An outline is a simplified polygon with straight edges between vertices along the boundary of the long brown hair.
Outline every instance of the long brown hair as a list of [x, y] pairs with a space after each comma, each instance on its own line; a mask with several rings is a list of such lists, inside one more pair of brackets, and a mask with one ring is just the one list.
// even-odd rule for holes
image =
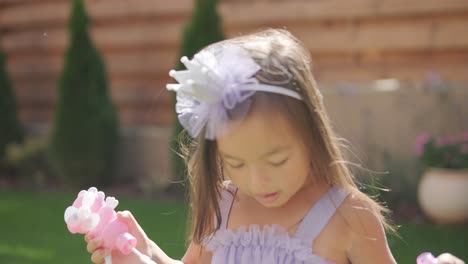
[[[387, 209], [360, 191], [355, 182], [354, 177], [350, 169], [350, 164], [344, 157], [339, 139], [335, 136], [323, 104], [322, 96], [311, 73], [311, 60], [308, 52], [300, 42], [288, 32], [284, 30], [269, 29], [261, 32], [234, 38], [213, 44], [204, 49], [208, 50], [227, 43], [237, 45], [247, 50], [252, 58], [262, 67], [255, 77], [262, 83], [277, 85], [294, 90], [302, 96], [302, 102], [287, 96], [270, 93], [258, 92], [252, 96], [251, 102], [255, 107], [284, 115], [290, 122], [312, 154], [319, 153], [321, 155], [312, 155], [311, 168], [316, 181], [320, 181], [343, 188], [365, 203], [378, 216], [385, 227], [391, 229], [384, 216]], [[187, 165], [190, 184], [190, 208], [191, 216], [189, 224], [189, 239], [198, 244], [219, 228], [221, 221], [221, 215], [219, 206], [220, 192], [223, 187], [223, 180], [222, 165], [217, 150], [216, 141], [205, 140], [203, 130], [198, 138], [183, 143], [183, 155]]]

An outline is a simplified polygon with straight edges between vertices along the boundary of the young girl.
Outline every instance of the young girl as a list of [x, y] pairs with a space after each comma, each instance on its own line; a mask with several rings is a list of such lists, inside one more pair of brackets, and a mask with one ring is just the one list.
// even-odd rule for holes
[[[168, 89], [177, 92], [176, 110], [180, 122], [193, 139], [185, 150], [191, 193], [191, 213], [190, 246], [181, 261], [171, 259], [152, 241], [148, 238], [129, 212], [119, 213], [120, 220], [127, 222], [131, 232], [138, 240], [137, 248], [159, 264], [172, 263], [194, 264], [199, 263], [266, 263], [270, 264], [281, 263], [360, 263], [396, 263], [387, 245], [384, 228], [389, 227], [382, 214], [386, 210], [358, 189], [339, 147], [340, 143], [333, 133], [323, 105], [322, 97], [311, 73], [309, 54], [298, 40], [283, 30], [269, 30], [258, 33], [235, 38], [210, 45], [197, 54], [192, 60], [182, 58], [188, 70], [170, 73], [180, 84], [168, 84]], [[86, 237], [93, 263], [104, 263], [105, 251], [97, 240]], [[112, 251], [113, 263], [141, 263], [134, 255], [124, 256]]]

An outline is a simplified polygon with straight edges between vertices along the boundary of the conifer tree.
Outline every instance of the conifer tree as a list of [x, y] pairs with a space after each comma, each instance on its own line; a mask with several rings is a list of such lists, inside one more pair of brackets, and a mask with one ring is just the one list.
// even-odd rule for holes
[[109, 96], [107, 78], [104, 64], [98, 51], [93, 44], [88, 30], [89, 22], [83, 0], [73, 0], [72, 13], [69, 23], [70, 39], [70, 45], [65, 55], [64, 67], [60, 77], [58, 89], [58, 99], [55, 111], [54, 123], [49, 150], [50, 160], [58, 175], [63, 177], [66, 182], [76, 187], [102, 186], [110, 182], [113, 175], [114, 162], [116, 155], [118, 139], [118, 127], [117, 114]]
[[23, 137], [23, 133], [19, 122], [17, 118], [16, 107], [16, 102], [15, 95], [13, 90], [12, 85], [7, 73], [6, 64], [6, 56], [0, 49], [0, 161], [4, 159], [5, 157], [6, 148], [9, 143], [17, 143], [21, 141]]

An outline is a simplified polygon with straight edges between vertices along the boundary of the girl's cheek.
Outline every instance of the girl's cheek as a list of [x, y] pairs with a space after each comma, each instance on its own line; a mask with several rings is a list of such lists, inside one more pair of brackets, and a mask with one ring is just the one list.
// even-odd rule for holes
[[242, 174], [237, 171], [233, 170], [228, 168], [224, 170], [224, 174], [228, 179], [232, 179], [236, 180], [240, 177], [241, 177]]

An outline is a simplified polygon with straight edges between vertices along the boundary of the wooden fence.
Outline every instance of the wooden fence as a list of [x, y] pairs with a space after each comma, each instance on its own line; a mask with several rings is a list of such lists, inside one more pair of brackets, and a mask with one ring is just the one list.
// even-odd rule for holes
[[[368, 159], [366, 163], [373, 169], [384, 169], [389, 154], [393, 161], [406, 160], [411, 156], [412, 142], [418, 133], [424, 131], [439, 133], [468, 130], [468, 0], [224, 0], [218, 5], [226, 35], [230, 37], [267, 28], [286, 28], [303, 41], [312, 54], [314, 73], [325, 94], [325, 102], [340, 134], [350, 140]], [[85, 0], [91, 23], [90, 29], [93, 40], [105, 59], [112, 97], [119, 111], [124, 137], [118, 171], [121, 177], [135, 177], [144, 189], [166, 185], [171, 181], [168, 142], [173, 113], [170, 103], [170, 93], [165, 91], [165, 84], [169, 81], [168, 72], [178, 60], [178, 51], [184, 27], [190, 18], [193, 6], [193, 0]], [[67, 21], [69, 17], [71, 0], [0, 0], [0, 46], [8, 54], [8, 70], [13, 82], [18, 100], [20, 119], [25, 124], [42, 124], [49, 127], [56, 98], [57, 82], [63, 63], [63, 55], [68, 45]], [[448, 86], [448, 97], [442, 92], [430, 92], [433, 87]], [[385, 85], [375, 85], [383, 78]]]
[[[219, 9], [227, 36], [233, 36], [269, 27], [287, 28], [302, 40], [312, 53], [315, 74], [320, 84], [329, 87], [338, 82], [365, 81], [386, 78], [420, 81], [435, 73], [448, 80], [468, 80], [468, 0], [331, 0], [325, 1], [285, 0], [225, 0], [220, 3]], [[86, 0], [87, 9], [92, 21], [91, 30], [94, 42], [103, 55], [107, 66], [113, 99], [118, 107], [123, 124], [127, 126], [168, 126], [172, 119], [172, 110], [169, 106], [169, 93], [164, 91], [164, 84], [169, 80], [167, 73], [176, 62], [178, 48], [184, 26], [190, 17], [193, 4], [191, 0]], [[57, 80], [63, 64], [63, 54], [68, 44], [67, 20], [70, 12], [70, 0], [0, 0], [0, 17], [1, 45], [8, 55], [8, 68], [13, 80], [19, 102], [21, 119], [25, 122], [50, 122], [56, 95]]]

